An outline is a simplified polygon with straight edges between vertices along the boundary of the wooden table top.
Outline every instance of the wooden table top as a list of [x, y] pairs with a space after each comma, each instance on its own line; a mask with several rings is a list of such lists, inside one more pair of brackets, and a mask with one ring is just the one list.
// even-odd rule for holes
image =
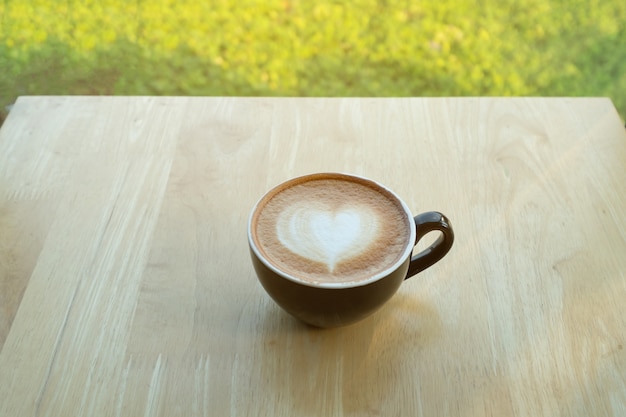
[[[0, 416], [436, 416], [626, 416], [626, 132], [610, 100], [599, 98], [449, 98], [381, 99], [122, 97], [21, 97], [0, 131]], [[354, 325], [325, 331], [304, 326], [279, 309], [258, 284], [248, 255], [246, 225], [250, 208], [265, 191], [290, 177], [318, 171], [345, 171], [375, 179], [397, 192], [415, 212], [440, 210], [450, 218], [457, 234], [454, 248], [442, 262], [404, 283], [389, 303], [374, 315]]]

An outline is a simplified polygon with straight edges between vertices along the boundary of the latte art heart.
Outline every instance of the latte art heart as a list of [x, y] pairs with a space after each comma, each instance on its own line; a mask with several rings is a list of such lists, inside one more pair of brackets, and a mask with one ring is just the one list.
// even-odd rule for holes
[[329, 272], [333, 272], [337, 264], [362, 253], [375, 239], [378, 232], [379, 224], [376, 214], [370, 209], [365, 206], [359, 207], [344, 207], [334, 211], [322, 205], [318, 207], [312, 207], [301, 205], [295, 205], [279, 214], [276, 224], [278, 238], [283, 245], [291, 251], [305, 258], [327, 265]]

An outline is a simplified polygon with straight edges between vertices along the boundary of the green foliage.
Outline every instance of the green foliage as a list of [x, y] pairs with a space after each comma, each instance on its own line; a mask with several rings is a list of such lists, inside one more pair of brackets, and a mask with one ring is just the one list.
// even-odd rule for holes
[[469, 0], [445, 1], [375, 0], [330, 1], [286, 0], [126, 0], [4, 0], [0, 5], [0, 107], [10, 104], [20, 94], [216, 95], [359, 96], [458, 96], [477, 95], [610, 96], [622, 114], [626, 113], [626, 2], [619, 0]]

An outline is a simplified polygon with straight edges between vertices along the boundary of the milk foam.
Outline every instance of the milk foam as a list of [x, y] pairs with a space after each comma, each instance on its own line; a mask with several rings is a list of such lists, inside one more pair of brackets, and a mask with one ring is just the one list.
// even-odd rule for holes
[[268, 193], [260, 202], [251, 219], [251, 236], [261, 254], [272, 266], [296, 279], [310, 283], [332, 283], [366, 281], [371, 277], [385, 270], [408, 256], [407, 249], [410, 245], [411, 229], [414, 224], [401, 202], [385, 190], [358, 178], [345, 178], [338, 174], [320, 174], [313, 177], [295, 180]]
[[376, 238], [379, 230], [379, 223], [376, 213], [366, 206], [356, 206], [352, 205], [338, 208], [333, 210], [330, 206], [323, 203], [312, 205], [308, 203], [295, 204], [287, 208], [279, 214], [276, 223], [276, 231], [279, 241], [290, 251], [307, 259], [324, 264], [328, 267], [329, 272], [333, 273], [337, 264], [361, 254], [372, 245]]

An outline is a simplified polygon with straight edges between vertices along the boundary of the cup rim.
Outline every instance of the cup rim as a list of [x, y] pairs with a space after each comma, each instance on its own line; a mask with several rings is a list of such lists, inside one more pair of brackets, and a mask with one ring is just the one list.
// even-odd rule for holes
[[[259, 261], [269, 269], [280, 276], [288, 280], [301, 285], [317, 288], [334, 289], [351, 288], [365, 286], [380, 280], [396, 271], [403, 264], [412, 253], [416, 236], [416, 226], [411, 211], [403, 200], [393, 191], [379, 182], [363, 176], [349, 173], [337, 172], [319, 172], [290, 178], [273, 187], [262, 195], [251, 209], [248, 219], [248, 241], [250, 247]], [[406, 215], [410, 230], [409, 238], [403, 252], [393, 264], [373, 275], [367, 279], [355, 281], [329, 282], [310, 282], [288, 273], [274, 266], [263, 254], [258, 247], [252, 236], [252, 220], [261, 202], [265, 200], [267, 196], [275, 194], [281, 189], [292, 183], [300, 181], [316, 179], [317, 178], [341, 178], [356, 179], [363, 182], [369, 183], [383, 190], [397, 200]]]

